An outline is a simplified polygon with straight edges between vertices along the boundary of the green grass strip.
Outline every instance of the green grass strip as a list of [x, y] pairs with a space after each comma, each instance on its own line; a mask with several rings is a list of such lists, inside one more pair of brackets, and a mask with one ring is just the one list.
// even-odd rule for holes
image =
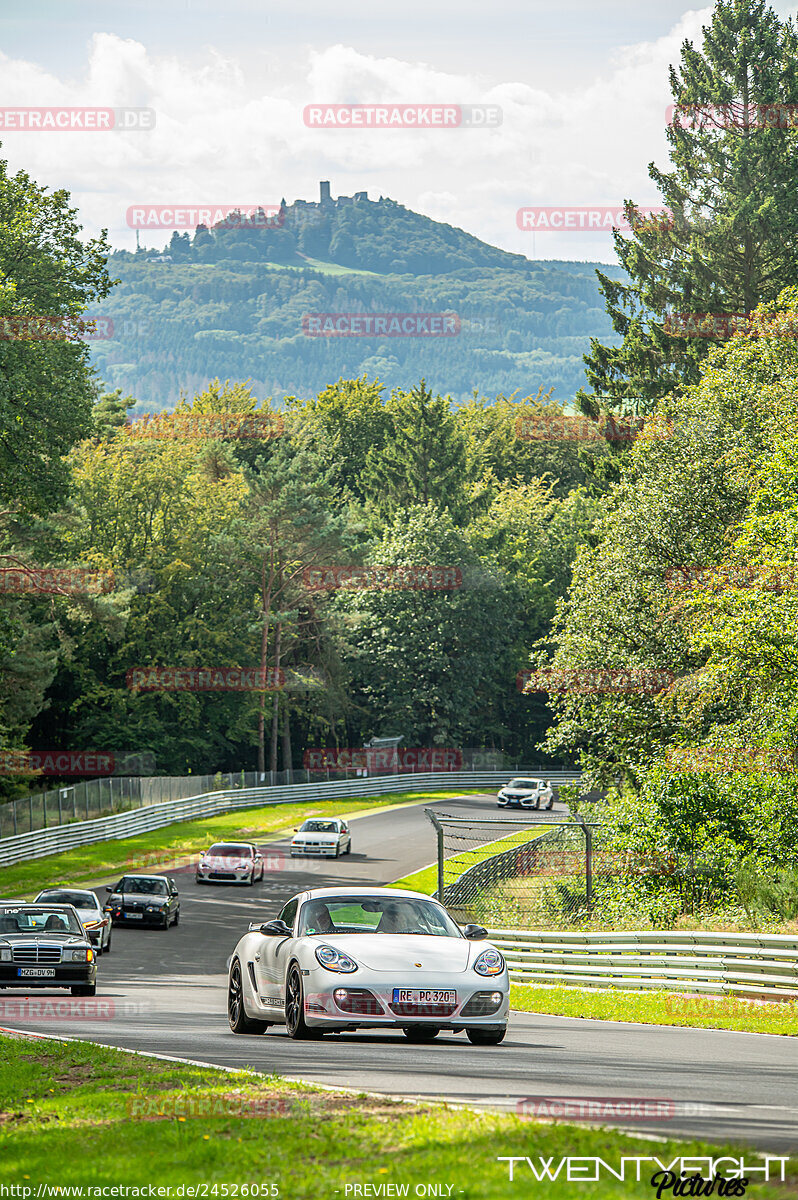
[[[174, 1200], [191, 1185], [202, 1185], [201, 1197], [276, 1197], [287, 1200], [351, 1200], [380, 1191], [352, 1191], [354, 1185], [394, 1185], [390, 1195], [449, 1197], [453, 1200], [502, 1200], [540, 1194], [548, 1200], [617, 1200], [618, 1196], [654, 1195], [647, 1178], [620, 1183], [606, 1172], [598, 1182], [567, 1182], [564, 1169], [556, 1181], [536, 1185], [528, 1171], [509, 1183], [508, 1166], [499, 1156], [560, 1158], [597, 1157], [619, 1169], [621, 1157], [694, 1158], [741, 1157], [759, 1163], [753, 1151], [686, 1141], [653, 1142], [597, 1128], [537, 1123], [520, 1117], [405, 1103], [375, 1097], [326, 1092], [269, 1076], [234, 1073], [155, 1060], [85, 1043], [0, 1038], [0, 1184], [29, 1187], [34, 1198], [38, 1187], [129, 1187]], [[790, 1179], [785, 1185], [751, 1182], [745, 1196], [771, 1200], [794, 1193]], [[239, 1039], [246, 1057], [257, 1063], [268, 1062], [268, 1038]], [[481, 1051], [463, 1043], [462, 1055], [477, 1057]], [[427, 1046], [424, 1058], [434, 1058], [436, 1046]]]
[[605, 989], [589, 989], [511, 984], [511, 1007], [518, 1011], [591, 1019], [796, 1036], [798, 1032], [798, 1002], [791, 1000], [760, 1001], [734, 996], [695, 996], [669, 993], [658, 990], [635, 993]]
[[245, 809], [173, 824], [125, 839], [101, 842], [3, 868], [0, 874], [0, 897], [16, 898], [36, 894], [42, 887], [101, 879], [114, 874], [134, 870], [174, 870], [179, 862], [203, 851], [214, 841], [246, 839], [258, 842], [288, 833], [310, 815], [354, 816], [367, 811], [411, 803], [455, 798], [469, 793], [461, 791], [394, 792], [388, 795], [276, 805]]

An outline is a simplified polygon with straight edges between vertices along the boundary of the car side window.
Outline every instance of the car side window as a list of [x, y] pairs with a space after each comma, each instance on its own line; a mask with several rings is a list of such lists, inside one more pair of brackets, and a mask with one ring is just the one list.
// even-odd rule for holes
[[293, 929], [298, 903], [296, 898], [288, 902], [280, 914], [280, 918], [285, 924]]

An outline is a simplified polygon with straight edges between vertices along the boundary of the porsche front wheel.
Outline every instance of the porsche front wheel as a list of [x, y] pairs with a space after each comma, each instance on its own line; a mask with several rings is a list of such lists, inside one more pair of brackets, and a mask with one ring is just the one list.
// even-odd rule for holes
[[244, 1005], [242, 976], [240, 962], [236, 959], [231, 966], [228, 991], [228, 1018], [231, 1030], [236, 1034], [262, 1034], [268, 1027], [268, 1023], [250, 1018], [246, 1013]]
[[293, 1039], [312, 1039], [322, 1036], [323, 1030], [312, 1028], [306, 1024], [304, 1016], [304, 1001], [302, 981], [298, 966], [293, 965], [289, 971], [286, 982], [285, 1016], [288, 1035]]

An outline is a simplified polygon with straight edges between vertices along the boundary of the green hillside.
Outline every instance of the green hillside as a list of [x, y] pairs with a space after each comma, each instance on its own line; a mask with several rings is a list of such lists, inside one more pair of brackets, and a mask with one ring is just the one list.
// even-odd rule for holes
[[[331, 379], [369, 374], [392, 386], [409, 386], [423, 375], [439, 390], [464, 399], [477, 387], [485, 394], [537, 391], [538, 385], [555, 388], [555, 397], [566, 402], [582, 382], [582, 357], [592, 335], [608, 340], [611, 332], [591, 263], [533, 262], [489, 245], [459, 229], [411, 212], [392, 201], [341, 198], [316, 205], [300, 201], [284, 208], [280, 227], [264, 229], [244, 220], [196, 230], [193, 235], [175, 233], [162, 252], [172, 260], [156, 262], [152, 251], [116, 252], [109, 267], [121, 282], [103, 306], [103, 315], [114, 319], [114, 336], [93, 342], [93, 361], [105, 383], [135, 395], [144, 409], [172, 407], [181, 390], [199, 389], [212, 377], [251, 378], [256, 395], [280, 397], [321, 391]], [[450, 337], [369, 336], [317, 337], [307, 335], [302, 320], [308, 313], [456, 313], [460, 329]]]

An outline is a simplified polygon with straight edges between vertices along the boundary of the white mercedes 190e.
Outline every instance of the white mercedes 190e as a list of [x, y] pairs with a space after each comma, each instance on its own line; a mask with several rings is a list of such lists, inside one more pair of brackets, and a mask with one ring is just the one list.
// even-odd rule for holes
[[411, 1042], [433, 1039], [443, 1029], [465, 1033], [475, 1045], [497, 1045], [505, 1037], [509, 1008], [509, 980], [505, 959], [495, 947], [485, 942], [486, 930], [476, 925], [458, 926], [439, 902], [420, 893], [388, 888], [336, 888], [303, 891], [286, 904], [278, 919], [262, 924], [253, 923], [238, 943], [229, 962], [228, 1017], [234, 1034], [262, 1034], [269, 1025], [285, 1025], [290, 1038], [309, 1038], [367, 1027], [401, 1029]]

